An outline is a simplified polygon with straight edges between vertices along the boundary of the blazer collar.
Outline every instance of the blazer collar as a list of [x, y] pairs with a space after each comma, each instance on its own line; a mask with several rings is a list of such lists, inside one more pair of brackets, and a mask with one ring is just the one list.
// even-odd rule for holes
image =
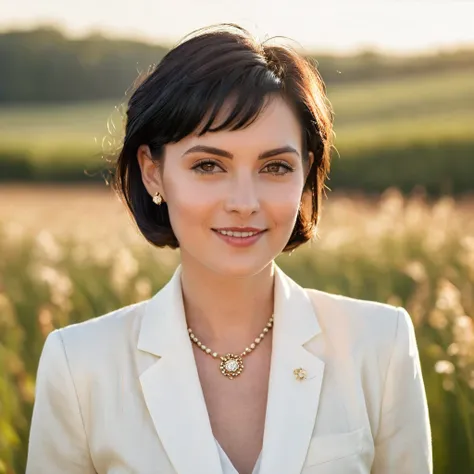
[[[146, 303], [138, 340], [138, 349], [158, 356], [157, 361], [141, 374], [140, 381], [147, 406], [162, 444], [178, 474], [193, 474], [197, 472], [221, 474], [221, 465], [204, 398], [187, 329], [181, 289], [181, 265], [179, 265], [169, 282]], [[285, 274], [274, 262], [275, 269], [273, 341], [266, 416], [260, 470], [260, 474], [272, 474], [276, 472], [299, 473], [303, 466], [316, 418], [325, 363], [305, 348], [304, 344], [319, 334], [321, 330], [315, 310], [305, 290]], [[307, 378], [302, 381], [297, 381], [292, 371], [300, 366], [307, 371]]]

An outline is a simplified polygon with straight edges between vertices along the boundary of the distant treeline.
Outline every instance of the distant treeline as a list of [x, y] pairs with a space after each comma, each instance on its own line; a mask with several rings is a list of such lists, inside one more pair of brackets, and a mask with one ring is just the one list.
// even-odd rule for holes
[[[157, 64], [168, 51], [168, 47], [127, 40], [116, 40], [94, 35], [81, 39], [72, 39], [57, 30], [48, 27], [29, 31], [13, 31], [0, 34], [0, 103], [55, 102], [121, 98], [133, 83], [139, 72], [148, 70], [150, 65]], [[377, 80], [427, 74], [442, 71], [451, 71], [474, 68], [474, 48], [454, 51], [447, 51], [414, 57], [387, 56], [368, 51], [346, 56], [334, 56], [307, 52], [316, 62], [324, 80], [329, 87], [334, 84], [361, 81]]]

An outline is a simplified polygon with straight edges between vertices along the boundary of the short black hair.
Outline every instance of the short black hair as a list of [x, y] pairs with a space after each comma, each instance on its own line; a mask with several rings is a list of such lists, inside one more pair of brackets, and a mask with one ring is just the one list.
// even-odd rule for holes
[[[171, 227], [166, 201], [159, 206], [154, 204], [143, 183], [137, 153], [140, 145], [148, 145], [154, 161], [160, 162], [164, 156], [164, 146], [169, 143], [175, 143], [192, 133], [202, 134], [226, 129], [235, 130], [247, 127], [258, 117], [271, 94], [280, 96], [293, 108], [302, 126], [303, 142], [303, 160], [308, 162], [308, 153], [313, 151], [314, 159], [303, 189], [302, 204], [292, 233], [284, 251], [290, 251], [311, 239], [317, 226], [320, 212], [322, 194], [330, 167], [330, 154], [333, 142], [333, 112], [326, 95], [325, 85], [313, 62], [288, 45], [268, 45], [267, 41], [260, 43], [245, 29], [233, 23], [223, 23], [195, 31], [167, 53], [157, 66], [151, 69], [134, 90], [128, 102], [124, 141], [115, 164], [113, 187], [126, 204], [140, 231], [149, 242], [158, 247], [179, 248], [179, 243]], [[235, 99], [227, 117], [220, 125], [212, 127], [217, 115], [229, 98]]]

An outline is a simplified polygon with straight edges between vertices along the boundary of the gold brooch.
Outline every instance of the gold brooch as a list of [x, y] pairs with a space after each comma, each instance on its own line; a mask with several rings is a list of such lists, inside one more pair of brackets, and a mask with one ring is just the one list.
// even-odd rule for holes
[[298, 369], [294, 369], [293, 373], [294, 373], [296, 379], [299, 380], [303, 380], [306, 378], [307, 374], [305, 369], [301, 368], [296, 368]]

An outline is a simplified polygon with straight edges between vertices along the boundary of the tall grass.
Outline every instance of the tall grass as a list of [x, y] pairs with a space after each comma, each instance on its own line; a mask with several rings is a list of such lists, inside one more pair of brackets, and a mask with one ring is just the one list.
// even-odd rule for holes
[[[405, 306], [412, 316], [416, 329], [432, 424], [436, 474], [468, 474], [474, 471], [474, 258], [474, 203], [466, 204], [447, 198], [429, 204], [421, 197], [404, 198], [396, 191], [390, 190], [378, 201], [346, 197], [332, 197], [325, 203], [318, 239], [293, 253], [278, 258], [279, 265], [300, 284], [326, 291]], [[46, 336], [53, 328], [92, 318], [124, 305], [148, 298], [166, 282], [178, 262], [178, 252], [153, 249], [143, 241], [108, 196], [77, 190], [77, 196], [52, 194], [49, 201], [38, 192], [23, 191], [17, 194], [7, 191], [3, 195], [16, 200], [16, 210], [0, 206], [0, 321], [0, 473], [24, 473], [29, 425], [34, 397], [35, 374], [40, 353]], [[43, 215], [34, 210], [43, 208]]]

